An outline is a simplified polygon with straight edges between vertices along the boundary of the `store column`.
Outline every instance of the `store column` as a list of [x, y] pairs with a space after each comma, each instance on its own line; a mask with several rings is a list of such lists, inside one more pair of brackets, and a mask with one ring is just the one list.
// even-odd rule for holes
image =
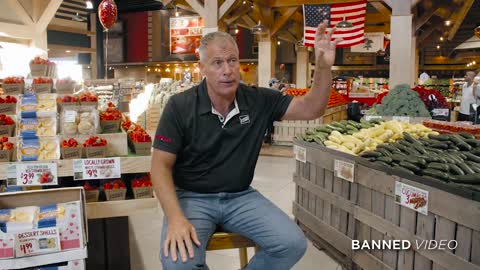
[[47, 58], [48, 54], [48, 47], [47, 36], [47, 32], [48, 31], [45, 30], [35, 33], [30, 43], [30, 47], [35, 48], [42, 50], [42, 54], [40, 56], [44, 58]]
[[308, 71], [309, 59], [309, 52], [308, 47], [302, 46], [298, 46], [297, 44], [296, 49], [297, 54], [296, 65], [296, 87], [299, 88], [307, 88], [309, 84], [310, 78]]
[[390, 62], [390, 72], [389, 85], [392, 87], [404, 83], [413, 86], [414, 80], [416, 76], [415, 72], [416, 68], [416, 62], [415, 41], [413, 37], [413, 16], [411, 12], [411, 8], [417, 2], [414, 0], [404, 0], [400, 1], [396, 0], [386, 0], [385, 2], [392, 8], [391, 25]]
[[258, 76], [258, 87], [269, 87], [268, 84], [270, 80], [275, 74], [276, 49], [276, 43], [272, 41], [271, 37], [265, 37], [260, 40], [258, 44], [258, 66], [257, 70]]

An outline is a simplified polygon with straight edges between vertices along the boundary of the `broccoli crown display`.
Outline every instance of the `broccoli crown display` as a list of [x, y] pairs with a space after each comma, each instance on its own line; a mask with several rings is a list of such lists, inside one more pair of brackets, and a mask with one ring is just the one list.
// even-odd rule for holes
[[426, 108], [418, 93], [410, 89], [410, 86], [406, 84], [400, 84], [391, 89], [388, 94], [383, 98], [382, 103], [375, 105], [375, 109], [378, 114], [384, 116], [398, 116], [421, 117], [430, 117], [430, 114]]

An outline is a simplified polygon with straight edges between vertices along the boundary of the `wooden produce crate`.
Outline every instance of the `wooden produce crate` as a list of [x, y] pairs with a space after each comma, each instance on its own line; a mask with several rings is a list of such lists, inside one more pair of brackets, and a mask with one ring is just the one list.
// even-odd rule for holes
[[323, 116], [319, 118], [314, 120], [304, 121], [295, 120], [295, 121], [290, 120], [274, 122], [274, 127], [273, 142], [278, 145], [292, 145], [293, 139], [296, 136], [305, 133], [307, 130], [316, 128], [323, 124], [327, 124], [333, 122], [335, 122], [347, 119], [347, 105], [340, 105], [334, 107], [328, 108]]
[[146, 112], [146, 130], [153, 130], [153, 131], [157, 129], [158, 123], [160, 119], [161, 113], [160, 104], [154, 104], [153, 106], [148, 108]]
[[[419, 176], [405, 175], [370, 163], [358, 157], [346, 154], [311, 143], [295, 140], [294, 143], [297, 153], [303, 153], [305, 162], [301, 162], [303, 155], [297, 154], [296, 169], [294, 180], [296, 184], [296, 193], [293, 211], [295, 218], [308, 237], [314, 244], [323, 248], [347, 269], [392, 270], [408, 269], [413, 270], [430, 270], [445, 269], [454, 270], [480, 270], [480, 198], [477, 193], [452, 186], [434, 179], [429, 180]], [[428, 191], [426, 215], [396, 203], [395, 187], [398, 182]], [[407, 240], [412, 244], [409, 250], [352, 250], [352, 240], [393, 240]], [[457, 240], [457, 247], [453, 250], [432, 250], [416, 247], [416, 240]], [[353, 183], [338, 177], [334, 170], [336, 160], [346, 161], [354, 165]], [[297, 151], [299, 146], [303, 151]]]
[[[93, 135], [103, 138], [107, 139], [107, 150], [106, 155], [110, 157], [113, 156], [124, 156], [128, 155], [127, 135], [124, 131], [117, 133], [103, 134], [99, 134]], [[74, 135], [70, 136], [66, 135], [60, 135], [60, 141], [64, 140], [68, 140], [70, 138], [74, 138], [81, 144], [91, 136], [89, 135]]]

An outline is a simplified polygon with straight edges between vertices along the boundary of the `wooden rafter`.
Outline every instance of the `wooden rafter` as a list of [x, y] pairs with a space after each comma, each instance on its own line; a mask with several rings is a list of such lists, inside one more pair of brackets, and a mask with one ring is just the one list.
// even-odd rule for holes
[[390, 22], [390, 16], [385, 16], [379, 13], [367, 13], [366, 16], [366, 23], [369, 24], [387, 23]]
[[91, 36], [95, 36], [96, 34], [96, 32], [94, 32], [86, 30], [70, 27], [62, 26], [61, 25], [49, 24], [47, 28], [49, 30], [59, 31], [64, 32], [80, 34]]
[[[427, 29], [421, 34], [417, 37], [417, 44], [421, 45], [422, 44], [423, 44], [426, 39], [435, 32], [437, 31], [441, 31], [442, 27], [441, 28], [441, 24], [435, 23], [433, 23], [432, 26]], [[436, 21], [438, 21], [437, 19]]]
[[379, 32], [390, 33], [390, 23], [387, 23], [383, 25], [366, 25], [365, 28], [365, 32], [369, 32], [367, 33], [374, 32]]
[[243, 16], [242, 17], [243, 21], [250, 27], [247, 28], [251, 28], [256, 25], [256, 22], [247, 14]]
[[[339, 3], [343, 3], [352, 2], [352, 0], [255, 0], [264, 3], [264, 5], [274, 8], [277, 7], [281, 7], [296, 6], [306, 4], [326, 4]], [[368, 0], [368, 2], [375, 2], [379, 0], [377, 0]]]
[[6, 36], [14, 38], [25, 39], [32, 39], [35, 33], [34, 28], [28, 26], [16, 24], [1, 22], [0, 21], [0, 26], [1, 32], [3, 32]]
[[19, 19], [26, 25], [33, 24], [34, 22], [32, 18], [18, 0], [8, 0], [8, 3], [12, 10]]
[[296, 22], [303, 24], [304, 23], [303, 14], [299, 11], [298, 11], [294, 13], [291, 18], [293, 20]]
[[371, 5], [376, 9], [385, 17], [390, 17], [391, 15], [391, 11], [381, 2], [370, 2]]
[[47, 27], [50, 22], [55, 15], [56, 12], [60, 6], [62, 2], [62, 0], [50, 0], [50, 1], [46, 7], [42, 14], [36, 23], [36, 28], [37, 32], [44, 31]]
[[233, 9], [235, 1], [236, 0], [225, 0], [225, 2], [220, 6], [219, 11], [218, 17], [219, 19], [220, 20]]
[[464, 20], [468, 12], [472, 6], [474, 2], [474, 0], [465, 0], [463, 5], [460, 10], [456, 17], [454, 14], [454, 21], [453, 19], [454, 24], [449, 32], [448, 39], [450, 42], [454, 37], [460, 27], [460, 26]]
[[297, 41], [298, 41], [294, 35], [289, 32], [290, 31], [282, 30], [284, 31], [279, 31], [277, 35], [277, 38], [293, 43], [297, 43]]
[[183, 4], [176, 4], [177, 8], [181, 8], [180, 9], [189, 11], [193, 13], [197, 13], [194, 9], [187, 5]]
[[80, 47], [70, 46], [54, 44], [50, 44], [49, 47], [50, 50], [55, 50], [64, 51], [68, 50], [72, 52], [73, 53], [91, 53], [96, 52], [96, 48]]
[[276, 33], [284, 26], [286, 22], [290, 20], [291, 16], [297, 11], [298, 7], [285, 7], [287, 8], [283, 8], [279, 9], [280, 14], [281, 14], [280, 18], [276, 19], [274, 25], [271, 30], [270, 34], [273, 35]]
[[431, 17], [441, 9], [441, 7], [436, 7], [438, 8], [432, 8], [426, 11], [425, 12], [425, 13], [414, 22], [414, 28], [415, 32], [419, 30], [425, 23], [431, 19]]
[[195, 11], [196, 12], [202, 17], [206, 18], [208, 15], [206, 11], [205, 10], [204, 6], [197, 0], [186, 0], [186, 1]]
[[244, 15], [248, 13], [250, 10], [250, 6], [244, 5], [238, 9], [231, 14], [231, 16], [223, 20], [228, 24], [231, 24], [238, 20], [240, 18]]
[[173, 1], [171, 0], [161, 0], [161, 1], [163, 5], [164, 6], [170, 5], [169, 4]]

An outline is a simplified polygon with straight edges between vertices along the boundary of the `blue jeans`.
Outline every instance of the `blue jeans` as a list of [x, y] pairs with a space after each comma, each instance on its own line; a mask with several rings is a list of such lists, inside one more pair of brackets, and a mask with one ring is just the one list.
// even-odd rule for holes
[[[252, 270], [260, 270], [267, 269], [278, 270], [289, 269], [299, 261], [305, 252], [307, 244], [305, 236], [298, 226], [281, 210], [250, 186], [248, 190], [235, 193], [223, 193], [203, 194], [177, 189], [177, 195], [184, 214], [196, 230], [201, 246], [199, 247], [194, 244], [194, 258], [183, 263], [178, 252], [177, 262], [173, 262], [170, 256], [165, 258], [161, 249], [160, 258], [164, 270], [205, 270], [209, 269], [205, 261], [207, 244], [209, 239], [219, 225], [223, 231], [238, 233], [254, 241], [260, 248], [245, 269]], [[165, 217], [163, 225], [161, 240], [162, 249], [167, 229], [167, 221]]]

